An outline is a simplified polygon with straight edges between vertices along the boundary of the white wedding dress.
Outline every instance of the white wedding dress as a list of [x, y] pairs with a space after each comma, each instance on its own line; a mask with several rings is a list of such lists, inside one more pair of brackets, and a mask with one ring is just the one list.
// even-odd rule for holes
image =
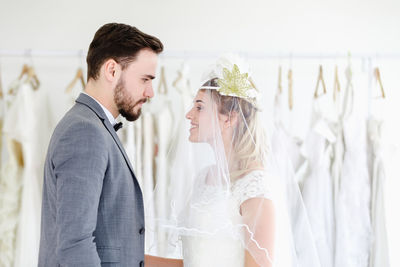
[[318, 98], [313, 100], [312, 126], [303, 144], [302, 150], [303, 154], [307, 161], [307, 168], [304, 179], [302, 194], [309, 218], [319, 257], [321, 262], [321, 266], [328, 267], [334, 266], [334, 249], [335, 221], [332, 178], [330, 174], [331, 158], [334, 143], [336, 141], [331, 121], [332, 115], [332, 110], [327, 107], [330, 100], [326, 94]]
[[384, 98], [382, 98], [372, 100], [372, 113], [367, 122], [369, 155], [369, 170], [371, 182], [371, 217], [372, 239], [371, 251], [369, 259], [369, 267], [389, 266], [388, 239], [385, 205], [386, 191], [385, 192], [386, 172], [384, 158], [384, 154], [386, 145], [384, 135], [385, 131], [384, 112], [387, 104]]
[[342, 113], [344, 152], [340, 181], [336, 202], [336, 231], [335, 266], [340, 267], [366, 267], [369, 263], [370, 252], [372, 240], [371, 231], [370, 207], [371, 203], [371, 183], [368, 171], [366, 125], [364, 116], [362, 116], [360, 100], [361, 98], [360, 90], [353, 89], [353, 80], [352, 71], [349, 65], [346, 71], [347, 85], [344, 91], [343, 106]]
[[[231, 193], [229, 198], [218, 193], [218, 189], [211, 185], [203, 185], [201, 192], [198, 196], [194, 196], [196, 200], [191, 207], [190, 218], [200, 229], [207, 229], [207, 231], [203, 231], [200, 236], [197, 232], [190, 236], [190, 230], [182, 239], [184, 267], [243, 267], [244, 263], [245, 249], [241, 241], [242, 240], [243, 230], [239, 225], [241, 225], [240, 205], [247, 200], [251, 198], [260, 197], [270, 199], [272, 198], [272, 192], [268, 183], [268, 177], [265, 172], [260, 170], [251, 172], [242, 178], [233, 183], [231, 187]], [[216, 229], [216, 225], [221, 226]]]
[[[6, 163], [2, 172], [2, 177], [1, 182], [5, 189], [3, 198], [8, 209], [2, 211], [1, 215], [11, 215], [6, 217], [9, 224], [1, 225], [0, 233], [8, 236], [7, 242], [14, 240], [13, 244], [9, 248], [15, 249], [14, 256], [14, 267], [24, 267], [37, 266], [37, 261], [39, 249], [40, 233], [40, 222], [43, 174], [43, 167], [48, 143], [50, 139], [51, 128], [50, 110], [47, 92], [41, 88], [36, 90], [28, 83], [20, 83], [17, 87], [17, 92], [12, 102], [7, 110], [7, 114], [4, 123], [4, 132], [7, 137], [10, 154], [10, 161]], [[19, 144], [17, 150], [15, 144]], [[14, 233], [6, 230], [16, 231]], [[15, 233], [15, 237], [11, 236]]]

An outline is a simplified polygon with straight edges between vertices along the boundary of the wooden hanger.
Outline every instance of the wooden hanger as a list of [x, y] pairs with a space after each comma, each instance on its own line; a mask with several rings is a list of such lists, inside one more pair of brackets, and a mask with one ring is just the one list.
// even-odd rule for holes
[[381, 92], [381, 97], [384, 98], [385, 98], [385, 91], [384, 91], [381, 79], [380, 71], [378, 67], [377, 66], [374, 70], [374, 75], [379, 84]]
[[292, 69], [289, 69], [288, 74], [288, 93], [289, 109], [292, 110], [293, 108], [293, 74]]
[[18, 79], [20, 80], [24, 77], [23, 76], [28, 74], [29, 70], [30, 67], [26, 64], [24, 64], [22, 68], [21, 72]]
[[[29, 68], [30, 67], [26, 64], [24, 64], [22, 68], [21, 72], [18, 78], [18, 80], [22, 80], [23, 77], [28, 74]], [[14, 87], [12, 87], [8, 90], [8, 94], [13, 95], [16, 93]]]
[[282, 93], [282, 68], [283, 67], [279, 66], [278, 73], [278, 89], [279, 93]]
[[[34, 68], [26, 64], [24, 64], [22, 68], [21, 72], [18, 78], [20, 80], [22, 80], [26, 75], [25, 83], [28, 82], [32, 85], [33, 89], [36, 90], [39, 88], [40, 84], [40, 82], [35, 72]], [[10, 94], [12, 94], [16, 93], [14, 91], [15, 88], [9, 88], [11, 89], [7, 92]]]
[[181, 71], [178, 71], [178, 76], [173, 82], [173, 86], [176, 87], [177, 87], [178, 83], [182, 78], [182, 76], [183, 76]]
[[28, 75], [26, 81], [30, 82], [34, 90], [37, 90], [39, 88], [40, 84], [40, 82], [37, 76], [33, 67], [31, 66], [30, 66], [28, 71]]
[[161, 66], [160, 73], [160, 81], [158, 85], [158, 90], [157, 88], [158, 93], [163, 94], [167, 94], [168, 90], [167, 84], [165, 76], [165, 70], [164, 66]]
[[333, 91], [333, 100], [336, 101], [337, 95], [341, 90], [339, 81], [338, 76], [338, 68], [339, 67], [335, 66], [334, 82]]
[[80, 81], [83, 89], [84, 89], [86, 85], [84, 79], [83, 71], [82, 68], [78, 68], [78, 69], [74, 78], [67, 87], [65, 91], [66, 93], [70, 93], [77, 82]]
[[256, 85], [255, 84], [253, 79], [251, 78], [253, 77], [249, 77], [248, 80], [251, 86], [258, 92], [259, 92], [259, 91]]
[[326, 88], [323, 76], [323, 69], [321, 64], [319, 67], [319, 73], [317, 83], [314, 94], [314, 97], [317, 98], [319, 97], [318, 92], [320, 81], [322, 84], [323, 90], [323, 94], [326, 94]]

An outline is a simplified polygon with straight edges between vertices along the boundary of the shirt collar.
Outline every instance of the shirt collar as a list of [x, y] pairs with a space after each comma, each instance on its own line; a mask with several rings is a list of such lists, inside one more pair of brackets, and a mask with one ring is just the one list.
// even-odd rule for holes
[[90, 97], [94, 100], [100, 105], [107, 117], [112, 126], [114, 126], [117, 122], [109, 110], [102, 105], [101, 103], [91, 96], [86, 93], [87, 92], [81, 92], [83, 93]]

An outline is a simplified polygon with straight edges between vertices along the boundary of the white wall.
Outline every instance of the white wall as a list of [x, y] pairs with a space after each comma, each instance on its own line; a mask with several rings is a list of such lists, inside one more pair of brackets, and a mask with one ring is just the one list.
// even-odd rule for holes
[[[87, 49], [96, 30], [103, 24], [109, 22], [122, 22], [137, 26], [141, 30], [159, 37], [163, 42], [167, 51], [188, 51], [186, 60], [192, 69], [193, 85], [199, 81], [201, 72], [213, 59], [190, 58], [190, 51], [229, 51], [276, 54], [299, 53], [310, 53], [317, 54], [354, 52], [374, 54], [391, 53], [400, 53], [400, 1], [392, 0], [339, 0], [335, 1], [301, 0], [241, 0], [204, 1], [161, 0], [125, 1], [121, 0], [107, 1], [94, 1], [16, 0], [12, 1], [0, 0], [0, 49], [37, 49], [54, 50]], [[383, 80], [388, 98], [387, 127], [387, 141], [392, 147], [388, 161], [388, 180], [387, 193], [391, 248], [392, 266], [400, 266], [400, 256], [395, 246], [400, 237], [398, 228], [400, 224], [399, 213], [396, 203], [400, 201], [397, 191], [400, 187], [399, 172], [399, 131], [397, 115], [400, 111], [400, 59], [383, 59], [379, 57], [372, 57], [372, 65], [380, 65]], [[56, 95], [60, 95], [73, 76], [77, 66], [84, 65], [84, 58], [75, 57], [31, 58], [2, 56], [0, 60], [1, 76], [4, 85], [8, 85], [19, 73], [22, 63], [33, 62], [36, 68], [43, 87], [54, 95], [53, 106], [58, 106]], [[302, 135], [308, 118], [312, 93], [314, 89], [319, 64], [324, 64], [328, 89], [331, 91], [334, 65], [338, 63], [342, 85], [344, 82], [343, 74], [346, 61], [342, 59], [322, 59], [302, 60], [293, 59], [295, 99], [295, 109], [299, 117], [297, 125]], [[274, 60], [251, 60], [255, 67], [256, 81], [269, 97], [276, 91], [277, 68], [280, 63], [286, 72], [290, 63], [288, 59]], [[361, 60], [353, 60], [354, 71], [365, 77], [363, 85], [356, 89], [367, 93], [366, 80], [369, 76], [366, 62]], [[161, 61], [166, 67], [168, 83], [171, 83], [182, 60], [165, 58]], [[367, 111], [367, 99], [359, 105], [364, 105]]]
[[395, 0], [346, 0], [327, 1], [309, 0], [304, 1], [284, 0], [277, 1], [265, 0], [221, 0], [217, 1], [207, 0], [199, 1], [167, 0], [125, 1], [121, 0], [111, 1], [65, 1], [43, 0], [39, 1], [21, 0], [8, 1], [1, 0], [0, 17], [1, 48], [81, 49], [87, 47], [96, 29], [104, 23], [115, 21], [128, 23], [137, 26], [144, 31], [160, 37], [168, 50], [223, 50], [227, 49], [261, 51], [310, 51], [314, 52], [339, 51], [365, 51], [372, 52], [399, 51], [400, 43], [399, 19], [400, 2]]

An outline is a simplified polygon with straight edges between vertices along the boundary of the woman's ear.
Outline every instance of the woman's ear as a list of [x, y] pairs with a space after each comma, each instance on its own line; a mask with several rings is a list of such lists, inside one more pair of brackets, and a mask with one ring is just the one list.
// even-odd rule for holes
[[231, 114], [230, 115], [229, 117], [230, 121], [230, 125], [233, 127], [236, 127], [238, 123], [238, 118], [239, 114], [237, 112], [233, 111], [229, 113]]
[[238, 113], [234, 111], [233, 111], [226, 115], [220, 114], [220, 118], [223, 122], [223, 127], [226, 128], [235, 127], [237, 125], [238, 121]]

